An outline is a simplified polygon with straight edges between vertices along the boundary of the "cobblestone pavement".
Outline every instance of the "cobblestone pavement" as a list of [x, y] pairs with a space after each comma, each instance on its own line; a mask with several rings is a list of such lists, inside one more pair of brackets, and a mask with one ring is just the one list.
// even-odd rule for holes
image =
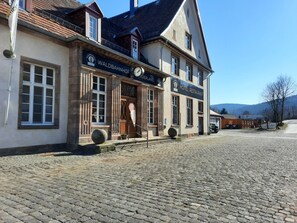
[[49, 222], [53, 223], [64, 222], [167, 222], [269, 222], [297, 222], [297, 134], [285, 135], [280, 132], [263, 132], [257, 133], [253, 131], [222, 131], [207, 137], [200, 137], [186, 140], [180, 143], [161, 144], [145, 148], [134, 148], [106, 154], [91, 156], [82, 156], [58, 153], [8, 157], [0, 157], [0, 222], [10, 223], [23, 222], [33, 223], [38, 222]]

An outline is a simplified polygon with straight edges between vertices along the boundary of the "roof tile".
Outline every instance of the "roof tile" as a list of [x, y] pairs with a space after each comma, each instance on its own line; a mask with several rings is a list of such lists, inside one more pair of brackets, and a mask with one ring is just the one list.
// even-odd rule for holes
[[[62, 37], [67, 38], [77, 35], [81, 35], [80, 34], [68, 28], [67, 28], [60, 24], [54, 22], [48, 19], [42, 17], [34, 13], [29, 13], [22, 10], [19, 10], [19, 20], [23, 21], [27, 23], [40, 28], [51, 33], [58, 35]], [[1, 4], [0, 2], [0, 14], [2, 14], [7, 15], [9, 11], [9, 7], [6, 3], [2, 2]], [[33, 2], [47, 2], [45, 1], [37, 0]]]

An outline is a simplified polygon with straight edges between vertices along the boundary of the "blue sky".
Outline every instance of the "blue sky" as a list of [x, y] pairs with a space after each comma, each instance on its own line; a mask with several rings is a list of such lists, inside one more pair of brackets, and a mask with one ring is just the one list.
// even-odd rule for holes
[[[277, 76], [281, 74], [291, 76], [296, 82], [297, 76], [297, 0], [198, 0], [203, 27], [208, 50], [212, 66], [215, 72], [211, 78], [211, 104], [229, 103], [255, 104], [263, 101], [261, 95], [263, 90], [267, 84], [276, 80]], [[96, 0], [103, 12], [104, 16], [109, 17], [128, 10], [130, 0]], [[139, 0], [139, 4], [143, 5], [153, 1], [152, 0]], [[84, 3], [90, 1], [80, 1]]]

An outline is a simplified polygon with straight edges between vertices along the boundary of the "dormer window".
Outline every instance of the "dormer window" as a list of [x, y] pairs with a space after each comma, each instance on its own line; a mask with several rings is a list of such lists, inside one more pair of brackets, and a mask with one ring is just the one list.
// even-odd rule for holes
[[19, 0], [19, 8], [23, 9], [24, 11], [26, 8], [26, 0]]
[[32, 11], [32, 0], [19, 0], [19, 8], [23, 10], [27, 10], [25, 11], [30, 12]]
[[138, 41], [134, 39], [132, 39], [132, 56], [134, 59], [138, 59]]
[[98, 22], [97, 18], [93, 17], [94, 16], [89, 15], [89, 37], [94, 40], [96, 41], [99, 39], [97, 38], [98, 32]]

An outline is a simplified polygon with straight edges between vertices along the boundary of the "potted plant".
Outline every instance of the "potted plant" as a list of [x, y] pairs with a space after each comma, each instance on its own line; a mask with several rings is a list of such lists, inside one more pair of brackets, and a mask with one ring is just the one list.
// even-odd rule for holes
[[126, 133], [122, 133], [121, 136], [122, 139], [126, 139], [127, 138], [127, 134]]

